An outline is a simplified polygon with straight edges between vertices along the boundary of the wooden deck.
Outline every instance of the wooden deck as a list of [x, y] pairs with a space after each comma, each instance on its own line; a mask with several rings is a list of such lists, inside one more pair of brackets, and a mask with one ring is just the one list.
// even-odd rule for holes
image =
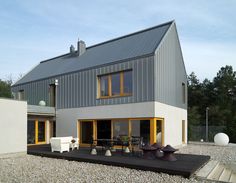
[[61, 153], [57, 152], [51, 152], [50, 145], [38, 145], [36, 146], [29, 146], [27, 152], [28, 154], [46, 157], [53, 158], [64, 159], [74, 161], [86, 162], [99, 164], [116, 166], [130, 168], [140, 170], [159, 172], [165, 173], [173, 175], [179, 175], [188, 178], [197, 170], [205, 164], [210, 160], [210, 156], [197, 155], [183, 154], [176, 154], [177, 161], [173, 162], [164, 161], [159, 159], [150, 160], [144, 159], [141, 157], [137, 157], [130, 155], [126, 155], [128, 154], [122, 155], [119, 151], [112, 153], [111, 157], [104, 156], [105, 152], [99, 150], [97, 155], [90, 155], [90, 148], [80, 148], [79, 150], [75, 150], [68, 152]]

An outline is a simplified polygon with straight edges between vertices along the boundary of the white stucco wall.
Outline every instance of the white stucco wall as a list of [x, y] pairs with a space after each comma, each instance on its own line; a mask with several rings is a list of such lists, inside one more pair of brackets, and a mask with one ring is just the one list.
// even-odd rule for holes
[[6, 99], [1, 99], [0, 97], [0, 156], [5, 154], [12, 153], [23, 153], [27, 151], [27, 102], [23, 101], [19, 101]]
[[[57, 111], [56, 118], [56, 130], [57, 136], [71, 136], [77, 137], [77, 123], [78, 119], [104, 119], [125, 118], [134, 118], [155, 117], [164, 118], [164, 130], [165, 128], [164, 139], [165, 145], [169, 144], [173, 146], [177, 146], [182, 144], [182, 120], [185, 120], [187, 124], [187, 111], [183, 109], [164, 104], [156, 102], [145, 102], [141, 103], [125, 104], [115, 105], [111, 105], [91, 107], [78, 108], [68, 109], [61, 109]], [[187, 125], [186, 126], [186, 135], [187, 133]]]
[[187, 110], [175, 107], [161, 103], [157, 102], [155, 102], [155, 116], [158, 117], [164, 118], [164, 141], [165, 145], [169, 144], [172, 146], [178, 146], [182, 144], [182, 120], [185, 120], [185, 143], [187, 143]]
[[91, 107], [78, 108], [68, 109], [61, 109], [57, 111], [56, 116], [56, 130], [57, 136], [69, 136], [67, 135], [77, 136], [77, 123], [78, 119], [95, 119], [128, 118], [133, 118], [152, 117], [154, 114], [154, 103], [152, 102], [147, 102], [143, 103], [127, 104], [114, 105], [110, 105]]

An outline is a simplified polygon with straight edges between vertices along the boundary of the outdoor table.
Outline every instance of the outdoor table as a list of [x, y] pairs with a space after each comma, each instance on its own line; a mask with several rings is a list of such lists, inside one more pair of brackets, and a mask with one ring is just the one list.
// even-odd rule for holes
[[163, 160], [170, 161], [176, 161], [177, 160], [175, 156], [174, 157], [174, 152], [178, 150], [179, 149], [176, 149], [172, 147], [169, 145], [165, 146], [162, 150], [164, 152], [164, 156], [162, 158]]
[[162, 157], [163, 155], [162, 148], [164, 147], [159, 143], [155, 143], [151, 146], [157, 149], [156, 150], [155, 156], [158, 158]]
[[155, 159], [155, 154], [157, 149], [156, 148], [149, 145], [146, 145], [140, 149], [144, 150], [143, 151], [143, 158], [146, 159]]
[[95, 139], [97, 140], [93, 140], [92, 144], [94, 144], [94, 142], [98, 142], [96, 143], [101, 142], [102, 149], [102, 151], [104, 147], [106, 149], [107, 148], [111, 148], [114, 144], [114, 143], [118, 141], [115, 139]]

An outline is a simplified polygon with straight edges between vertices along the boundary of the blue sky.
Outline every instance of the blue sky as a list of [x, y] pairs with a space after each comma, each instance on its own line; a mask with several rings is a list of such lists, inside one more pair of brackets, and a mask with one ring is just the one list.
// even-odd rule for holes
[[21, 74], [25, 74], [41, 61], [62, 54], [67, 53], [71, 44], [75, 44], [79, 38], [85, 41], [88, 46], [120, 36], [150, 27], [172, 20], [176, 21], [178, 31], [184, 57], [186, 69], [188, 74], [194, 71], [201, 80], [205, 78], [212, 79], [216, 74], [220, 67], [227, 65], [232, 65], [236, 71], [236, 0], [182, 0], [178, 1], [174, 0], [163, 1], [157, 0], [121, 0], [117, 1], [105, 0], [81, 1], [83, 0], [42, 0], [38, 1], [26, 0], [14, 0], [8, 1], [0, 0], [0, 78], [5, 79], [11, 74], [15, 80]]

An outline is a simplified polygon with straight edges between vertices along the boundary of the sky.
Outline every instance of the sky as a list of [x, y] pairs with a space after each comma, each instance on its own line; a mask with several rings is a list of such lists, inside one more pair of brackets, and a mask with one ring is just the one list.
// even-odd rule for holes
[[170, 0], [165, 1], [157, 0], [122, 0], [117, 1], [107, 0], [67, 0], [42, 0], [38, 1], [26, 0], [0, 0], [0, 79], [8, 79], [10, 76], [15, 81], [20, 75], [25, 74], [42, 61], [68, 52], [71, 44], [76, 45], [78, 38], [85, 41], [88, 46], [144, 29], [173, 20], [177, 21], [176, 22], [186, 68], [187, 74], [194, 72], [200, 80], [207, 78], [211, 80], [215, 77], [220, 68], [226, 65], [231, 65], [236, 70], [236, 0]]

